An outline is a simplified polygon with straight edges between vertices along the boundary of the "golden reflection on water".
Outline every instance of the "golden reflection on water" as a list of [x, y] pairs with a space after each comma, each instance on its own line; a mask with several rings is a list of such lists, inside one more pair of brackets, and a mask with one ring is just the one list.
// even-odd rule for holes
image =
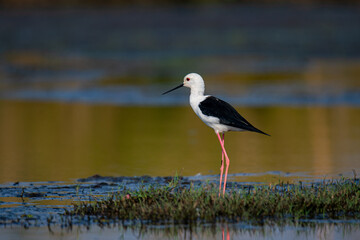
[[[119, 176], [138, 176], [142, 175], [161, 176], [173, 175], [177, 173], [186, 176], [200, 174], [204, 175], [219, 174], [221, 151], [216, 136], [212, 130], [201, 122], [189, 107], [123, 107], [117, 106], [13, 101], [0, 101], [0, 183], [20, 181], [67, 181], [96, 174]], [[349, 174], [354, 169], [360, 172], [360, 109], [348, 107], [266, 107], [262, 108], [238, 107], [238, 109], [249, 121], [262, 130], [272, 135], [271, 137], [249, 132], [237, 133], [231, 132], [226, 134], [225, 144], [231, 161], [229, 170], [229, 174], [242, 173], [259, 173], [259, 176], [249, 176], [233, 177], [233, 180], [246, 181], [275, 181], [279, 179], [278, 175], [261, 174], [271, 171], [279, 171], [283, 172], [280, 178], [284, 179], [284, 174], [289, 173], [287, 180], [295, 180], [308, 175], [320, 177], [342, 173]]]

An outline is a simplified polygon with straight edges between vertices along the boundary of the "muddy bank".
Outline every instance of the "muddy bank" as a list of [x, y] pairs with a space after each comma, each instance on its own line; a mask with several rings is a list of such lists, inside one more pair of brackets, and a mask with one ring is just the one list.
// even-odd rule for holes
[[[18, 226], [26, 228], [35, 227], [44, 227], [48, 226], [50, 231], [53, 227], [68, 228], [72, 229], [73, 225], [84, 226], [90, 227], [91, 225], [116, 226], [114, 225], [129, 226], [137, 225], [137, 221], [123, 221], [104, 219], [107, 221], [100, 220], [95, 216], [78, 216], [74, 215], [70, 216], [65, 214], [74, 209], [74, 204], [84, 202], [105, 200], [117, 193], [124, 193], [127, 191], [133, 191], [150, 187], [167, 187], [176, 182], [176, 189], [183, 189], [192, 186], [196, 188], [205, 186], [217, 190], [218, 180], [213, 180], [215, 176], [169, 177], [152, 177], [148, 176], [132, 177], [115, 177], [95, 175], [94, 176], [79, 179], [73, 182], [19, 182], [4, 184], [0, 185], [0, 227], [9, 227]], [[313, 195], [325, 186], [344, 186], [345, 190], [352, 186], [357, 189], [359, 185], [359, 179], [354, 179], [350, 180], [330, 180], [326, 182], [311, 182], [295, 184], [287, 184], [281, 183], [273, 186], [259, 184], [261, 189], [266, 188], [274, 192], [285, 192], [290, 190], [297, 192], [297, 188], [301, 187], [312, 189], [309, 193]], [[243, 192], [250, 194], [258, 189], [259, 183], [228, 182], [227, 191], [238, 190], [247, 190]], [[298, 223], [310, 225], [322, 222], [333, 222], [334, 220], [327, 217], [310, 219], [306, 218], [302, 220], [290, 221], [291, 224]], [[348, 219], [344, 218], [335, 220], [342, 223], [360, 224], [360, 220], [356, 218]], [[272, 219], [270, 224], [289, 224], [286, 218], [282, 219]], [[266, 224], [265, 220], [260, 225]], [[252, 225], [249, 222], [244, 225]]]
[[[26, 228], [35, 226], [58, 225], [66, 225], [65, 220], [61, 215], [65, 212], [65, 209], [72, 209], [72, 202], [90, 200], [94, 198], [98, 199], [109, 196], [113, 193], [127, 189], [135, 189], [141, 186], [157, 185], [160, 186], [168, 184], [174, 177], [152, 177], [148, 176], [132, 177], [114, 177], [95, 175], [87, 178], [82, 178], [70, 183], [62, 182], [19, 182], [4, 184], [0, 185], [0, 226], [22, 226]], [[191, 183], [198, 185], [202, 184], [202, 181], [180, 176], [182, 186], [187, 186]]]

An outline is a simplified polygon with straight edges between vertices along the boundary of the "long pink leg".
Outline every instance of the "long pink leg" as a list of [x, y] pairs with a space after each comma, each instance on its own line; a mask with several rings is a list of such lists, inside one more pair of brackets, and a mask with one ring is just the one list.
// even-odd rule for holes
[[[222, 150], [222, 157], [220, 171], [220, 177], [219, 192], [219, 197], [221, 192], [222, 179], [224, 167], [224, 153]], [[224, 146], [224, 139], [225, 133], [223, 133], [222, 136], [222, 143]]]
[[230, 162], [230, 161], [227, 155], [224, 145], [222, 141], [219, 133], [216, 133], [217, 135], [222, 148], [222, 150], [225, 156], [226, 160], [226, 167], [224, 181], [223, 195], [225, 195], [226, 186], [227, 176], [229, 166]]

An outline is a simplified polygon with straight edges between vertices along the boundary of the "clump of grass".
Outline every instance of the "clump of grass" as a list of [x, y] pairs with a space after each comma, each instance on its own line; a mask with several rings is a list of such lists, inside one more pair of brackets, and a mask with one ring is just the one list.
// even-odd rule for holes
[[268, 219], [280, 220], [289, 219], [316, 219], [321, 218], [342, 219], [347, 218], [360, 219], [360, 186], [358, 180], [341, 179], [336, 181], [324, 182], [320, 184], [304, 185], [301, 182], [297, 184], [279, 184], [271, 186], [258, 186], [249, 188], [233, 189], [224, 196], [218, 197], [218, 187], [210, 184], [205, 184], [199, 187], [190, 186], [185, 187], [175, 180], [166, 186], [158, 187], [153, 186], [143, 187], [135, 191], [125, 191], [116, 193], [107, 199], [74, 204], [74, 209], [66, 214], [73, 216], [93, 216], [104, 220], [108, 219], [121, 220], [132, 220], [150, 223], [182, 223], [189, 224], [197, 222], [242, 221], [262, 221]]

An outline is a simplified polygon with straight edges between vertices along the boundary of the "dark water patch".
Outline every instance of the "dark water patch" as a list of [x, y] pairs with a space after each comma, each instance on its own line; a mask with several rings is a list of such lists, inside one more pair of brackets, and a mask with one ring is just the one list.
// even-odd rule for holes
[[[273, 57], [277, 55], [302, 58], [324, 56], [359, 56], [359, 33], [356, 28], [359, 18], [357, 9], [352, 7], [327, 6], [306, 8], [301, 5], [284, 6], [242, 5], [233, 5], [198, 6], [137, 8], [105, 9], [69, 11], [6, 11], [1, 16], [2, 25], [0, 29], [2, 51], [22, 49], [36, 49], [45, 52], [59, 52], [61, 56], [68, 54], [74, 56], [84, 54], [97, 57], [106, 57], [113, 60], [117, 55], [130, 61], [142, 59], [150, 61], [161, 57], [178, 56], [192, 57], [205, 55], [224, 54], [233, 55], [237, 53], [252, 55], [262, 55]], [[146, 21], [138, 21], [141, 17]], [[41, 63], [41, 59], [37, 59], [37, 63]], [[25, 20], [27, 25], [22, 25]]]

